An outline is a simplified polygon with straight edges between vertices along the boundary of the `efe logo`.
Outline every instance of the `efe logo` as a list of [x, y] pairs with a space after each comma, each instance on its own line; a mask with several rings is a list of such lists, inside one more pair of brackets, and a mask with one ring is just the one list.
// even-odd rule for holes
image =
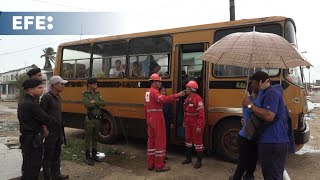
[[35, 27], [35, 30], [47, 30], [45, 29], [52, 30], [53, 28], [53, 23], [52, 25], [53, 17], [51, 16], [47, 16], [49, 17], [43, 16], [12, 16], [12, 26], [13, 30], [20, 30], [24, 29], [25, 30], [29, 30], [29, 28]]

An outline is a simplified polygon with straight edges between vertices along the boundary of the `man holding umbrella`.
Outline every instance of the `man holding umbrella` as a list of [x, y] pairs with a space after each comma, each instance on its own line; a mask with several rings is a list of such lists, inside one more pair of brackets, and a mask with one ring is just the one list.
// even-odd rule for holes
[[[263, 175], [265, 180], [274, 179], [282, 179], [286, 160], [288, 153], [288, 147], [289, 139], [287, 134], [286, 121], [287, 123], [285, 112], [286, 114], [285, 104], [281, 93], [269, 84], [265, 90], [263, 95], [262, 100], [261, 108], [254, 105], [250, 100], [248, 96], [244, 97], [242, 104], [249, 109], [259, 118], [267, 123], [264, 128], [264, 130], [259, 138], [258, 143], [258, 157], [260, 161]], [[256, 88], [259, 88], [259, 85], [269, 79], [268, 74], [262, 71], [257, 71], [252, 77], [252, 87], [256, 86]]]

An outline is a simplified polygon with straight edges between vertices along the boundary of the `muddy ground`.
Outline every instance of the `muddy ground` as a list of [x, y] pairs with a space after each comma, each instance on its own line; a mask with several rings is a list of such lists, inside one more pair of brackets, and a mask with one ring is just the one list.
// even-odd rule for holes
[[[159, 179], [215, 179], [219, 180], [227, 179], [234, 171], [237, 165], [230, 163], [224, 162], [216, 156], [205, 157], [203, 161], [203, 169], [195, 170], [192, 165], [181, 165], [181, 161], [185, 158], [183, 155], [184, 151], [183, 147], [172, 146], [168, 147], [168, 154], [169, 160], [166, 165], [171, 166], [171, 171], [163, 173], [158, 173], [146, 170], [146, 146], [144, 141], [140, 140], [129, 140], [127, 145], [126, 140], [121, 140], [114, 145], [104, 145], [113, 150], [117, 153], [109, 153], [103, 163], [97, 163], [92, 167], [83, 163], [81, 159], [73, 160], [64, 160], [62, 163], [62, 172], [70, 175], [71, 179]], [[289, 156], [286, 166], [288, 173], [292, 179], [316, 180], [320, 179], [320, 173], [319, 169], [320, 165], [320, 111], [319, 104], [315, 104], [315, 108], [308, 116], [308, 124], [310, 125], [311, 133], [310, 141], [306, 144], [302, 150], [293, 155]], [[0, 137], [18, 136], [18, 123], [14, 109], [16, 108], [16, 103], [0, 103]], [[83, 138], [84, 134], [83, 130], [79, 130], [66, 128], [67, 138]], [[308, 98], [314, 103], [320, 103], [320, 93], [314, 93]], [[256, 179], [262, 179], [261, 170], [258, 164], [256, 172]]]

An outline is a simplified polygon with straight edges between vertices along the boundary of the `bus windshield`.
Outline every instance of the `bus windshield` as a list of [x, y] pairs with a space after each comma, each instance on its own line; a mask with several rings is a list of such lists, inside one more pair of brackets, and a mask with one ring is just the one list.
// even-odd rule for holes
[[294, 67], [296, 68], [292, 68], [285, 70], [285, 78], [290, 82], [296, 85], [303, 87], [303, 83], [301, 74], [301, 70], [300, 67]]

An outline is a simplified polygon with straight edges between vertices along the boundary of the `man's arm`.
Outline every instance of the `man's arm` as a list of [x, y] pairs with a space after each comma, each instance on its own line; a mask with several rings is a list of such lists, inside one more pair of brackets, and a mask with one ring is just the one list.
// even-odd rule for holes
[[46, 94], [41, 98], [40, 105], [40, 106], [47, 114], [49, 109], [50, 100]]
[[156, 92], [150, 93], [150, 96], [153, 96], [150, 98], [154, 98], [157, 102], [164, 103], [171, 102], [175, 100], [177, 98], [185, 95], [185, 92], [182, 91], [178, 93], [167, 96], [165, 95], [161, 95], [159, 91], [154, 91]]
[[106, 101], [103, 100], [100, 94], [99, 95], [98, 101], [97, 101], [94, 103], [100, 107], [102, 107], [106, 105]]
[[91, 101], [89, 97], [86, 93], [83, 93], [82, 96], [82, 101], [85, 107], [85, 108], [89, 109], [87, 108], [91, 109], [89, 108], [95, 108], [96, 106], [96, 105], [91, 103], [90, 101]]
[[268, 122], [272, 122], [274, 119], [275, 115], [276, 114], [263, 108], [260, 108], [254, 105], [253, 104], [251, 108], [253, 113], [260, 118]]

